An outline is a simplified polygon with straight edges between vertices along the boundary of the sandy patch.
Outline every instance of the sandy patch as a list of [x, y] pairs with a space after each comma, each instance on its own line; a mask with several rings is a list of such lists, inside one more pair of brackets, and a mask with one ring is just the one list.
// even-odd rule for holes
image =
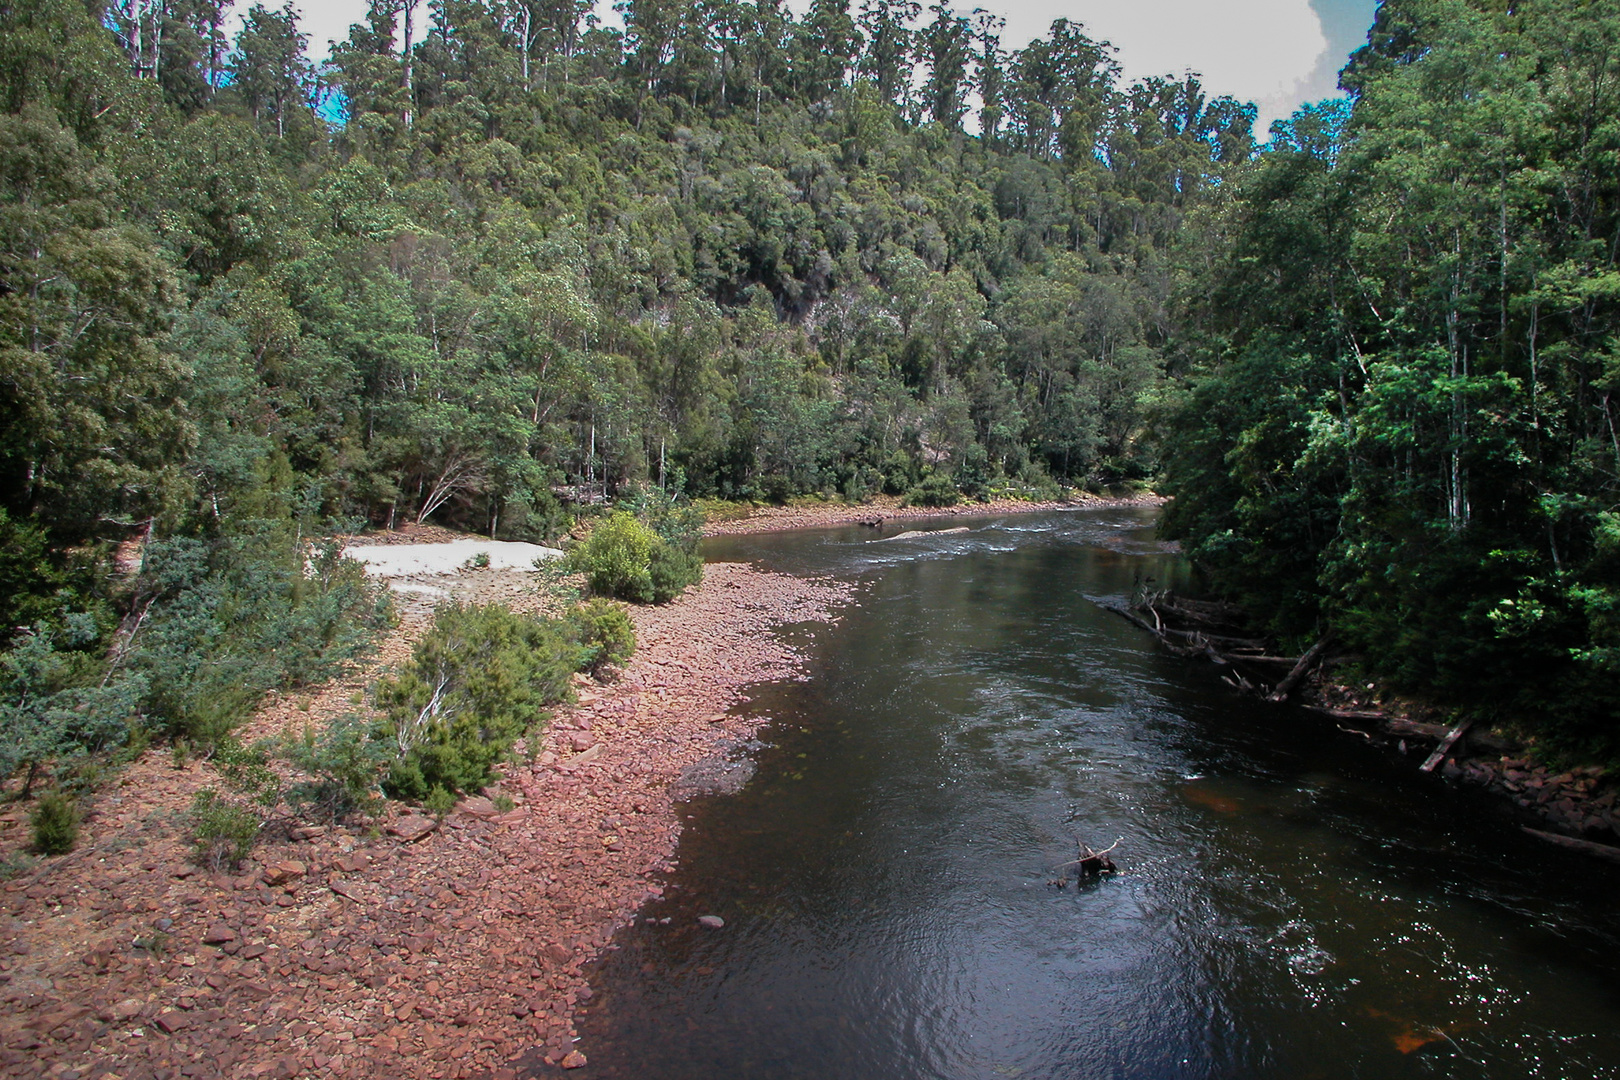
[[467, 538], [448, 542], [413, 544], [380, 544], [352, 543], [343, 551], [346, 556], [362, 563], [368, 575], [386, 578], [459, 574], [481, 557], [488, 560], [483, 569], [533, 572], [540, 568], [536, 565], [561, 558], [564, 553], [558, 549], [527, 543]]

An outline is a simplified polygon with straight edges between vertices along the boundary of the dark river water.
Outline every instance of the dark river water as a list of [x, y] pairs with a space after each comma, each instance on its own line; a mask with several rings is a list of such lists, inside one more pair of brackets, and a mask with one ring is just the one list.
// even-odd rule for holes
[[[970, 532], [875, 543], [870, 528], [811, 531], [711, 541], [709, 557], [859, 582], [857, 599], [839, 626], [795, 629], [811, 657], [809, 682], [759, 687], [749, 707], [773, 719], [753, 752], [759, 772], [740, 794], [693, 801], [668, 896], [645, 910], [596, 969], [581, 1044], [591, 1063], [574, 1076], [647, 1080], [908, 1078], [1465, 1077], [1620, 1077], [1620, 872], [1527, 839], [1492, 806], [1418, 775], [1315, 716], [1234, 696], [1207, 667], [1162, 655], [1145, 635], [1088, 598], [1127, 598], [1138, 578], [1171, 584], [1186, 568], [1154, 541], [1149, 510], [1112, 510], [947, 521], [913, 528], [972, 525]], [[1051, 883], [1080, 840], [1098, 847], [1116, 841], [1120, 876], [1059, 889]], [[697, 926], [706, 913], [723, 917], [724, 930]]]

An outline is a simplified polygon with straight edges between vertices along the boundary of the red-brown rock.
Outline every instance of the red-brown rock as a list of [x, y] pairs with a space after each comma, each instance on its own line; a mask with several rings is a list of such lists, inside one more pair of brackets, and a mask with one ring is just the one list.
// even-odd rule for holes
[[437, 829], [439, 823], [431, 818], [419, 815], [410, 815], [389, 824], [386, 830], [388, 834], [408, 843], [419, 841]]

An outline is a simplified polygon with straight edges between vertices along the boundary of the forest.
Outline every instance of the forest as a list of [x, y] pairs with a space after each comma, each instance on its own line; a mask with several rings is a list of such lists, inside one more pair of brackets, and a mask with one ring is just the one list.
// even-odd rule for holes
[[[28, 777], [153, 737], [215, 739], [270, 689], [320, 680], [367, 645], [391, 614], [326, 538], [361, 528], [429, 521], [502, 539], [555, 540], [579, 513], [622, 500], [864, 498], [881, 491], [928, 503], [1150, 486], [1173, 497], [1163, 521], [1218, 591], [1291, 644], [1333, 635], [1373, 677], [1534, 736], [1553, 754], [1620, 760], [1620, 442], [1614, 416], [1620, 381], [1620, 5], [1607, 1], [1389, 0], [1341, 78], [1346, 97], [1309, 106], [1257, 139], [1253, 105], [1210, 94], [1193, 75], [1126, 82], [1113, 47], [1063, 19], [1021, 50], [1005, 47], [996, 17], [908, 0], [817, 0], [799, 17], [775, 0], [622, 0], [623, 30], [601, 26], [582, 0], [433, 0], [425, 26], [398, 0], [378, 0], [327, 57], [312, 61], [293, 10], [251, 6], [232, 37], [228, 0], [16, 0], [0, 5], [0, 592], [9, 635], [0, 658], [0, 773]], [[132, 541], [143, 548], [138, 573], [119, 569]]]

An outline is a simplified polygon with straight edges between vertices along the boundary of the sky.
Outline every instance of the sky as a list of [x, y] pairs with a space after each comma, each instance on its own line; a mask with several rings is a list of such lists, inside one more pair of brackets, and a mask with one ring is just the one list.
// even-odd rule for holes
[[[1014, 49], [1043, 34], [1057, 17], [1083, 24], [1089, 36], [1114, 43], [1127, 80], [1152, 75], [1201, 74], [1206, 91], [1255, 102], [1260, 111], [1255, 131], [1263, 139], [1273, 119], [1287, 117], [1301, 104], [1336, 94], [1337, 73], [1351, 52], [1363, 44], [1374, 13], [1374, 0], [995, 0], [967, 0], [958, 6], [964, 13], [976, 5], [1005, 14], [1004, 46]], [[349, 25], [363, 18], [367, 0], [293, 0], [314, 58], [324, 58], [331, 41], [346, 39]], [[599, 11], [606, 24], [619, 24], [609, 2], [599, 0]], [[789, 0], [789, 7], [802, 13], [809, 0]], [[419, 18], [426, 23], [426, 2]]]

